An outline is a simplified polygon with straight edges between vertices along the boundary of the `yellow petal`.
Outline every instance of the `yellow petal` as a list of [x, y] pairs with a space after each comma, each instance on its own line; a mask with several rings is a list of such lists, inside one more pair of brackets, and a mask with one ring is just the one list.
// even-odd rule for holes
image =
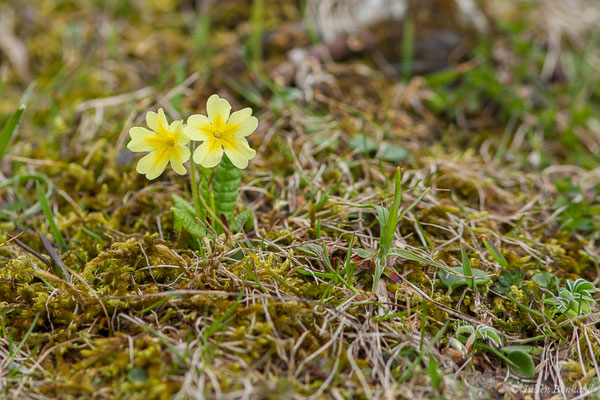
[[169, 125], [165, 114], [163, 108], [159, 108], [158, 113], [158, 118], [159, 130], [157, 130], [157, 134], [158, 133], [164, 134], [166, 130], [168, 132], [169, 128]]
[[176, 159], [171, 158], [170, 162], [171, 166], [176, 173], [180, 175], [185, 175], [187, 171], [181, 162], [174, 160]]
[[151, 140], [155, 134], [155, 133], [147, 129], [140, 127], [134, 127], [129, 130], [131, 141], [127, 145], [128, 149], [133, 152], [138, 152], [151, 151], [156, 149]]
[[249, 160], [253, 159], [256, 155], [256, 151], [250, 148], [248, 143], [245, 138], [232, 138], [224, 143], [224, 150], [226, 154], [233, 164], [238, 168], [243, 169], [247, 167]]
[[184, 133], [193, 140], [201, 141], [205, 141], [212, 137], [212, 133], [213, 129], [209, 119], [205, 116], [200, 114], [196, 114], [189, 117], [187, 121], [187, 125], [183, 129]]
[[234, 133], [233, 131], [233, 136], [237, 138], [243, 138], [253, 133], [256, 129], [258, 125], [258, 121], [256, 117], [251, 116], [243, 122], [238, 125]]
[[232, 113], [230, 117], [229, 116], [228, 124], [237, 125], [244, 122], [245, 121], [252, 115], [252, 109], [248, 107], [241, 110]]
[[220, 129], [224, 126], [228, 119], [230, 114], [231, 106], [227, 100], [219, 97], [215, 94], [210, 97], [207, 102], [207, 115], [209, 120], [213, 126], [214, 129]]
[[190, 157], [191, 153], [189, 148], [185, 145], [179, 144], [175, 146], [174, 147], [174, 148], [171, 155], [171, 160], [174, 160], [179, 163], [184, 163], [188, 161]]
[[157, 132], [159, 127], [158, 118], [158, 117], [157, 113], [150, 111], [146, 113], [146, 122], [148, 127], [153, 131]]
[[159, 176], [164, 170], [169, 160], [167, 155], [164, 150], [160, 149], [160, 150], [153, 151], [141, 158], [137, 165], [136, 170], [138, 173], [146, 175], [147, 179], [151, 180]]
[[168, 122], [165, 115], [164, 111], [161, 107], [157, 113], [150, 111], [146, 114], [146, 122], [149, 128], [157, 133], [161, 134], [168, 129]]
[[196, 163], [201, 165], [206, 168], [211, 168], [217, 165], [221, 161], [223, 153], [223, 149], [220, 142], [212, 139], [202, 143], [195, 151], [193, 155], [193, 159]]
[[185, 134], [183, 130], [183, 123], [180, 119], [176, 121], [172, 122], [170, 126], [170, 129], [174, 136], [173, 135], [174, 142], [181, 145], [185, 145], [190, 142], [190, 138], [186, 135]]
[[207, 101], [206, 108], [207, 116], [212, 125], [214, 119], [218, 112], [219, 102], [220, 97], [216, 94], [212, 94]]

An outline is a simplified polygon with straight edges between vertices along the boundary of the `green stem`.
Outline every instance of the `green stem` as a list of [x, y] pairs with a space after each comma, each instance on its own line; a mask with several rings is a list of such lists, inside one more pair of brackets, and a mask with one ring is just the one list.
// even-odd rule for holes
[[511, 366], [515, 367], [515, 363], [499, 351], [490, 346], [487, 345], [483, 343], [477, 342], [475, 342], [474, 346], [481, 348], [493, 353], [494, 354], [506, 362]]
[[[198, 183], [196, 179], [196, 166], [192, 159], [190, 163], [190, 172], [191, 186], [194, 208], [196, 217], [202, 220], [201, 205], [199, 196], [198, 191]], [[192, 143], [191, 149], [193, 154], [195, 147]]]

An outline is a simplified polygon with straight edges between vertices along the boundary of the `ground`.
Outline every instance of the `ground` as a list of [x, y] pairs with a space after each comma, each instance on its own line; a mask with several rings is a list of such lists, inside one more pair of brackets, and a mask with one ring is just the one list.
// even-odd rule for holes
[[[489, 25], [484, 33], [448, 20], [466, 40], [454, 56], [431, 63], [422, 35], [436, 28], [434, 17], [419, 14], [397, 32], [383, 23], [369, 35], [349, 39], [334, 60], [313, 56], [324, 46], [302, 3], [279, 0], [217, 2], [12, 0], [0, 4], [2, 95], [0, 99], [1, 156], [0, 337], [0, 394], [6, 399], [223, 399], [570, 398], [600, 394], [600, 338], [596, 286], [600, 281], [600, 30], [573, 32], [540, 22], [544, 5], [525, 1], [486, 11]], [[191, 206], [190, 178], [169, 170], [152, 182], [136, 172], [137, 155], [126, 150], [130, 127], [144, 125], [145, 112], [163, 107], [171, 121], [205, 111], [206, 99], [216, 92], [238, 109], [251, 106], [260, 126], [248, 139], [258, 155], [243, 172], [235, 214], [224, 226], [209, 218], [209, 224], [182, 219], [182, 212]], [[599, 11], [591, 7], [569, 25], [578, 26]]]

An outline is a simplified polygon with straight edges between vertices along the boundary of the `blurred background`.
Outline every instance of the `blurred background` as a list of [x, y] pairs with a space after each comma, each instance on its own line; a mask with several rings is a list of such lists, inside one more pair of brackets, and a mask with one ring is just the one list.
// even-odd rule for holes
[[[326, 285], [299, 275], [287, 260], [295, 249], [319, 242], [343, 263], [352, 233], [363, 249], [375, 248], [378, 225], [374, 215], [350, 209], [347, 202], [367, 207], [390, 200], [392, 172], [402, 166], [403, 204], [420, 203], [402, 221], [397, 231], [413, 249], [430, 248], [445, 262], [458, 262], [458, 239], [463, 235], [480, 254], [476, 262], [493, 269], [477, 241], [482, 233], [494, 238], [514, 265], [553, 272], [561, 278], [584, 278], [598, 286], [600, 226], [600, 2], [596, 0], [113, 0], [0, 0], [0, 231], [19, 235], [22, 242], [81, 273], [112, 262], [120, 268], [101, 272], [77, 288], [88, 300], [97, 294], [134, 296], [164, 290], [141, 261], [145, 250], [176, 251], [198, 265], [198, 257], [174, 227], [171, 209], [173, 192], [185, 196], [187, 181], [169, 171], [151, 183], [134, 171], [137, 157], [126, 149], [129, 127], [143, 125], [145, 112], [163, 107], [171, 120], [204, 111], [207, 98], [215, 92], [231, 101], [233, 108], [252, 107], [261, 124], [248, 140], [258, 154], [245, 171], [239, 202], [256, 214], [253, 234], [276, 245], [260, 248], [260, 280], [240, 267], [238, 277], [222, 265], [217, 268], [209, 259], [185, 281], [177, 268], [161, 274], [165, 286], [184, 289], [262, 291], [273, 296], [287, 293], [319, 300]], [[34, 277], [32, 258], [5, 235], [0, 250], [0, 269], [0, 310], [13, 338], [34, 332], [24, 349], [43, 350], [45, 376], [0, 367], [0, 390], [6, 374], [15, 374], [15, 398], [23, 386], [55, 397], [67, 390], [103, 390], [96, 398], [108, 398], [119, 381], [136, 390], [146, 371], [130, 368], [127, 352], [137, 328], [119, 319], [124, 333], [109, 331], [97, 303], [81, 312], [71, 285], [50, 290]], [[314, 364], [300, 373], [298, 386], [290, 385], [286, 360], [271, 362], [281, 350], [261, 346], [274, 343], [270, 325], [241, 343], [247, 326], [224, 330], [233, 344], [249, 354], [248, 363], [267, 364], [273, 375], [256, 373], [251, 384], [260, 383], [257, 398], [275, 398], [275, 388], [287, 399], [300, 386], [308, 391], [311, 373], [325, 381], [324, 365], [341, 355], [315, 353], [324, 343], [321, 325], [316, 318], [309, 325], [316, 333], [304, 342]], [[188, 339], [204, 306], [206, 321], [219, 321], [234, 308], [219, 298], [206, 297], [177, 310], [173, 303], [130, 303], [112, 298], [106, 301], [111, 316], [127, 312], [144, 317], [158, 329]], [[137, 399], [166, 398], [181, 389], [184, 371], [170, 352], [184, 341], [164, 348], [155, 339], [151, 352], [137, 341], [136, 361], [142, 348], [151, 378]], [[594, 376], [580, 367], [575, 349], [581, 338], [574, 335], [569, 348], [549, 345], [541, 369], [547, 378], [564, 360], [586, 380]], [[506, 333], [526, 338], [540, 333], [529, 315], [515, 321], [517, 309], [513, 307], [494, 320]], [[444, 296], [445, 287], [434, 291], [435, 274], [418, 264], [402, 263], [401, 270], [415, 282]], [[215, 360], [213, 370], [242, 386], [237, 354]], [[481, 359], [492, 379], [471, 382], [496, 394], [507, 372]], [[385, 360], [360, 364], [376, 385], [375, 373], [390, 370], [387, 356], [397, 352], [390, 344]], [[282, 337], [304, 338], [305, 322], [294, 325], [282, 318]], [[360, 261], [355, 275], [358, 287], [371, 287], [372, 272]], [[345, 317], [336, 330], [354, 340], [365, 333], [362, 322], [349, 330]], [[346, 373], [335, 382], [359, 386], [346, 358], [339, 365]], [[367, 357], [382, 351], [379, 344], [355, 348]], [[414, 317], [411, 323], [389, 323], [393, 335], [410, 324], [420, 336]], [[43, 232], [63, 256], [41, 244], [37, 233]], [[486, 314], [464, 301], [457, 303], [480, 319]], [[23, 353], [21, 362], [37, 369], [36, 357]], [[385, 384], [402, 391], [407, 387], [386, 375]], [[312, 302], [308, 301], [301, 312], [313, 318]], [[12, 363], [1, 337], [4, 365]], [[225, 245], [216, 242], [209, 252], [225, 252]], [[381, 319], [373, 338], [391, 321]], [[318, 272], [326, 269], [311, 249]], [[395, 286], [389, 288], [390, 297], [403, 291]], [[419, 335], [398, 339], [403, 346]], [[243, 316], [253, 319], [260, 305]], [[485, 306], [496, 311], [497, 297]], [[301, 315], [297, 308], [289, 308], [289, 316]], [[104, 354], [123, 356], [118, 363]], [[457, 389], [466, 381], [456, 374]], [[336, 286], [338, 300], [347, 295]], [[412, 345], [421, 350], [423, 336]], [[213, 380], [202, 372], [198, 381]], [[368, 321], [363, 314], [349, 319]]]
[[[499, 1], [453, 0], [325, 0], [279, 1], [275, 0], [179, 1], [172, 0], [76, 1], [46, 0], [36, 1], [6, 0], [0, 4], [0, 63], [5, 85], [0, 102], [0, 122], [8, 118], [31, 81], [36, 85], [21, 138], [35, 137], [55, 141], [64, 136], [85, 147], [92, 140], [108, 138], [122, 147], [123, 138], [111, 133], [122, 129], [128, 109], [118, 106], [135, 102], [160, 102], [174, 116], [198, 110], [208, 95], [216, 91], [253, 106], [281, 106], [283, 98], [308, 102], [319, 101], [319, 94], [348, 101], [358, 108], [381, 104], [382, 97], [373, 81], [387, 82], [395, 88], [394, 101], [410, 108], [417, 121], [458, 125], [460, 133], [507, 128], [508, 136], [517, 132], [522, 144], [532, 153], [529, 162], [541, 166], [547, 150], [570, 162], [589, 165], [597, 161], [599, 137], [597, 101], [598, 89], [600, 5], [595, 0]], [[76, 156], [72, 153], [52, 156], [58, 160]], [[551, 133], [560, 143], [542, 141]], [[437, 134], [425, 136], [437, 140], [444, 129], [436, 128]], [[20, 144], [25, 147], [43, 145], [39, 141]], [[550, 148], [534, 149], [536, 143]], [[521, 140], [533, 136], [541, 140]]]
[[[28, 107], [6, 152], [7, 160], [0, 171], [7, 177], [37, 171], [53, 177], [59, 187], [80, 193], [81, 203], [94, 210], [115, 210], [123, 195], [145, 183], [134, 172], [134, 156], [125, 147], [129, 127], [142, 122], [145, 110], [164, 107], [171, 119], [203, 111], [206, 99], [215, 92], [229, 99], [235, 107], [252, 106], [263, 121], [250, 143], [259, 149], [255, 171], [265, 171], [275, 164], [282, 179], [294, 173], [293, 164], [284, 159], [290, 139], [307, 169], [352, 153], [418, 168], [420, 156], [473, 150], [485, 163], [500, 162], [524, 172], [541, 170], [560, 163], [594, 171], [586, 182], [570, 183], [574, 171], [559, 176], [565, 181], [550, 190], [561, 194], [564, 205], [580, 195], [594, 203], [598, 193], [596, 180], [600, 149], [600, 4], [595, 0], [495, 1], [457, 0], [229, 0], [225, 1], [125, 0], [4, 0], [0, 5], [0, 71], [4, 83], [0, 100], [0, 126], [5, 126], [21, 102]], [[16, 194], [8, 194], [14, 218], [23, 207]], [[100, 200], [106, 194], [117, 194], [114, 200]]]

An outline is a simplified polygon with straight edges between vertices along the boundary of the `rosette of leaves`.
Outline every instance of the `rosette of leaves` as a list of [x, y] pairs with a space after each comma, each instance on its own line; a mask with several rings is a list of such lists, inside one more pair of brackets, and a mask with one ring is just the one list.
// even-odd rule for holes
[[563, 314], [569, 317], [575, 317], [581, 315], [590, 313], [592, 305], [595, 305], [595, 301], [592, 296], [592, 294], [596, 288], [592, 283], [580, 278], [574, 281], [568, 280], [565, 287], [560, 288], [558, 296], [545, 299], [543, 303], [552, 305], [553, 311]]

